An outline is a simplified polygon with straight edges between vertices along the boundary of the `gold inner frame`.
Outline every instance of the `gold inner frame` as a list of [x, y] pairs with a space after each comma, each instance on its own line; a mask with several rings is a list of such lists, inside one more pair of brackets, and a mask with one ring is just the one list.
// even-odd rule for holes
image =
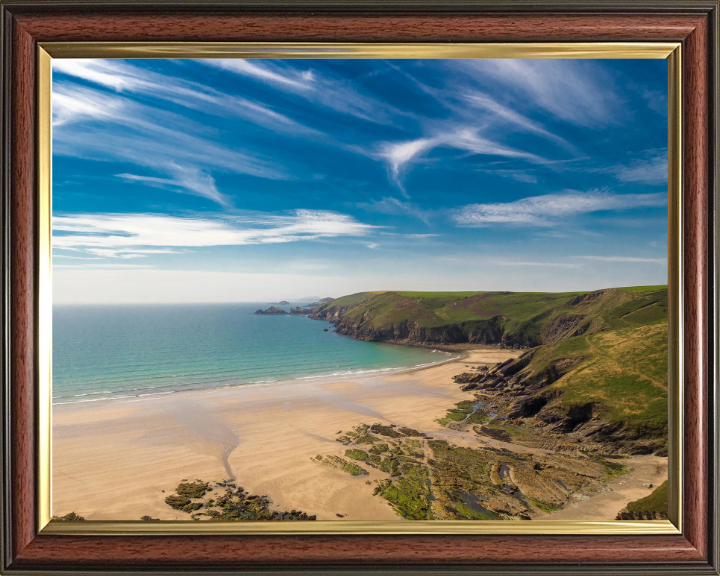
[[[99, 535], [164, 534], [482, 534], [508, 535], [573, 534], [596, 535], [680, 534], [681, 530], [683, 398], [682, 365], [682, 303], [681, 106], [681, 45], [677, 43], [610, 42], [604, 43], [444, 44], [312, 43], [55, 42], [38, 44], [37, 73], [38, 124], [37, 129], [38, 221], [38, 365], [37, 513], [38, 530], [44, 534]], [[52, 213], [51, 90], [53, 58], [231, 58], [407, 58], [447, 59], [451, 58], [666, 59], [668, 63], [668, 234], [669, 344], [668, 396], [669, 402], [669, 459], [668, 463], [669, 519], [648, 521], [563, 521], [539, 520], [528, 522], [494, 521], [402, 521], [226, 522], [163, 521], [159, 522], [123, 521], [51, 522], [52, 492], [52, 405], [51, 401], [52, 349], [51, 217]]]

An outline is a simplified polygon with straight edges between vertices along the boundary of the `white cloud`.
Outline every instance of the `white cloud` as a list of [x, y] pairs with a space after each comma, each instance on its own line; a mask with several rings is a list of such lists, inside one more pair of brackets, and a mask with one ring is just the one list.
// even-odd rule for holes
[[406, 238], [411, 239], [413, 239], [421, 240], [425, 239], [437, 237], [439, 236], [439, 234], [429, 233], [425, 234], [406, 234], [402, 235]]
[[526, 131], [537, 134], [555, 142], [567, 149], [572, 150], [576, 150], [573, 146], [563, 138], [548, 131], [540, 124], [530, 119], [516, 111], [500, 103], [488, 95], [480, 92], [472, 92], [465, 95], [465, 100], [474, 106], [489, 111], [494, 115], [503, 119], [507, 122], [516, 126]]
[[55, 155], [103, 161], [116, 161], [127, 162], [159, 172], [161, 176], [125, 175], [129, 179], [205, 197], [225, 207], [231, 204], [230, 199], [218, 190], [208, 170], [212, 169], [270, 179], [287, 179], [283, 168], [272, 160], [216, 142], [205, 135], [208, 129], [186, 117], [138, 103], [123, 97], [88, 88], [59, 86], [53, 93], [54, 128], [53, 133], [53, 151]]
[[668, 161], [666, 152], [662, 152], [654, 155], [649, 158], [637, 160], [627, 165], [614, 167], [614, 171], [617, 179], [623, 182], [636, 182], [648, 184], [663, 184], [667, 182], [668, 176]]
[[124, 100], [108, 96], [99, 97], [97, 92], [83, 88], [64, 86], [54, 86], [51, 102], [52, 106], [53, 126], [59, 126], [70, 123], [89, 119], [100, 120], [112, 120], [123, 115], [125, 111]]
[[213, 177], [198, 168], [179, 166], [176, 165], [167, 169], [173, 173], [174, 178], [162, 178], [128, 174], [118, 174], [117, 176], [126, 180], [143, 182], [149, 185], [176, 191], [181, 191], [193, 194], [207, 198], [216, 202], [222, 206], [227, 207], [232, 206], [232, 200], [227, 196], [218, 191]]
[[489, 155], [496, 155], [505, 157], [523, 159], [532, 162], [544, 162], [544, 159], [534, 154], [502, 145], [480, 136], [479, 131], [470, 129], [462, 129], [446, 137], [444, 144], [450, 147], [468, 151], [474, 154]]
[[531, 197], [508, 203], [469, 204], [453, 212], [452, 217], [459, 226], [468, 227], [481, 227], [496, 224], [538, 226], [552, 226], [558, 224], [561, 218], [600, 211], [621, 210], [644, 207], [659, 207], [667, 204], [667, 195], [662, 193], [650, 194], [616, 194], [606, 191], [597, 191], [585, 192], [570, 192]]
[[538, 183], [537, 176], [524, 170], [498, 169], [496, 170], [480, 170], [483, 172], [497, 175], [501, 177], [508, 177], [520, 182], [534, 184]]
[[73, 76], [117, 90], [132, 88], [139, 80], [136, 75], [128, 73], [134, 68], [123, 63], [110, 60], [82, 59], [53, 59], [52, 64], [52, 72]]
[[[307, 134], [317, 132], [304, 126], [260, 103], [232, 94], [217, 90], [205, 85], [175, 77], [166, 75], [120, 61], [103, 59], [61, 59], [53, 61], [53, 71], [62, 74], [82, 79], [121, 92], [143, 94], [207, 113], [220, 116], [235, 114], [247, 120], [270, 128]], [[57, 91], [68, 89], [59, 83]], [[56, 91], [54, 86], [53, 99]]]
[[[144, 257], [154, 254], [159, 254], [182, 253], [186, 252], [185, 250], [163, 249], [136, 249], [138, 248], [124, 249], [96, 248], [88, 248], [84, 250], [88, 253], [94, 254], [102, 258], [113, 258], [130, 259]], [[78, 248], [73, 248], [71, 249], [75, 250]]]
[[409, 215], [417, 218], [428, 224], [431, 213], [427, 210], [423, 210], [417, 205], [410, 202], [405, 202], [393, 197], [386, 197], [379, 200], [367, 203], [357, 203], [356, 207], [360, 208], [369, 212], [373, 212], [391, 215]]
[[525, 160], [531, 162], [545, 162], [545, 160], [537, 155], [497, 143], [481, 136], [479, 129], [459, 128], [454, 128], [433, 137], [418, 139], [396, 143], [385, 143], [381, 145], [378, 156], [388, 162], [393, 178], [406, 196], [400, 180], [400, 174], [405, 166], [421, 155], [437, 147], [445, 147], [460, 150], [479, 155], [492, 155]]
[[546, 262], [522, 261], [494, 261], [493, 264], [504, 266], [519, 266], [542, 267], [572, 268], [577, 268], [583, 265], [582, 264], [570, 263]]
[[667, 95], [662, 92], [654, 90], [644, 89], [642, 96], [646, 99], [648, 107], [649, 108], [662, 116], [667, 116], [668, 112], [668, 104]]
[[400, 169], [414, 158], [424, 152], [440, 144], [442, 140], [438, 138], [422, 138], [398, 143], [386, 143], [382, 145], [380, 155], [387, 160], [390, 166], [393, 177], [399, 184], [399, 177]]
[[303, 90], [313, 89], [314, 76], [311, 70], [299, 73], [292, 71], [284, 70], [277, 66], [269, 62], [259, 62], [242, 59], [236, 59], [205, 59], [199, 62], [207, 65], [234, 72], [238, 74], [255, 78], [259, 80], [273, 84], [277, 84]]
[[667, 258], [651, 258], [637, 257], [615, 256], [575, 256], [578, 258], [595, 261], [612, 262], [637, 263], [646, 263], [663, 264], [667, 265], [668, 261]]
[[303, 98], [309, 102], [340, 113], [346, 114], [372, 122], [390, 126], [400, 117], [413, 115], [391, 105], [385, 100], [366, 95], [358, 90], [357, 86], [343, 78], [334, 78], [321, 75], [312, 70], [299, 71], [289, 67], [284, 67], [267, 60], [209, 59], [196, 61], [205, 65], [223, 69], [233, 73], [252, 78]]
[[464, 61], [461, 63], [480, 83], [497, 82], [511, 89], [517, 98], [533, 104], [568, 122], [582, 126], [601, 126], [609, 122], [618, 122], [620, 110], [618, 97], [613, 87], [613, 80], [598, 63], [575, 60], [547, 60], [535, 59], [529, 60], [507, 59], [480, 59]]
[[357, 237], [365, 236], [377, 228], [360, 222], [350, 216], [328, 211], [297, 210], [287, 215], [248, 213], [209, 217], [182, 217], [154, 214], [72, 214], [53, 217], [53, 244], [54, 248], [83, 250], [96, 255], [106, 250], [119, 254], [146, 254], [152, 252], [141, 250], [147, 247], [200, 247], [282, 243], [346, 236]]

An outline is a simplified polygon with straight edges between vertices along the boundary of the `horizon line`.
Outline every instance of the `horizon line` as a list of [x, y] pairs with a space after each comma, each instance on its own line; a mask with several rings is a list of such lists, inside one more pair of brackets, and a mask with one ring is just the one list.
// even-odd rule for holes
[[[366, 293], [388, 293], [411, 292], [421, 294], [431, 294], [443, 293], [447, 294], [472, 293], [478, 294], [495, 292], [502, 293], [547, 294], [577, 294], [594, 292], [600, 290], [638, 288], [667, 288], [669, 284], [650, 284], [646, 285], [612, 286], [585, 290], [551, 291], [538, 290], [534, 291], [499, 290], [414, 290], [410, 289], [390, 290], [365, 290], [342, 295], [332, 298], [336, 299], [355, 294]], [[219, 305], [242, 304], [265, 304], [278, 305], [278, 303], [267, 300], [235, 300], [231, 301], [196, 301], [174, 302], [153, 301], [123, 302], [59, 302], [53, 301], [53, 306], [83, 306], [102, 305], [106, 306], [139, 305]], [[305, 298], [300, 299], [288, 298], [281, 298], [273, 300], [283, 300], [292, 303], [301, 303], [310, 300], [320, 300]], [[319, 299], [330, 297], [326, 296]]]

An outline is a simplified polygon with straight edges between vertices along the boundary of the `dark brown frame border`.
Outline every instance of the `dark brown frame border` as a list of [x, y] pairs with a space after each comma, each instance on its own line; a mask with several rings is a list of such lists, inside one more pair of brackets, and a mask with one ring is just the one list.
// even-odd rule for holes
[[[1, 0], [2, 29], [0, 93], [2, 97], [2, 148], [0, 156], [2, 312], [2, 508], [0, 572], [7, 574], [143, 572], [345, 572], [386, 573], [453, 572], [718, 574], [717, 281], [717, 134], [718, 4], [717, 0], [684, 0], [531, 4], [525, 0], [503, 3], [455, 2], [436, 4], [423, 2], [345, 3], [304, 4], [285, 0], [275, 2], [229, 1], [58, 0], [32, 1]], [[657, 41], [682, 43], [684, 266], [684, 402], [683, 535], [651, 536], [317, 536], [53, 536], [37, 533], [36, 393], [37, 329], [36, 59], [38, 42], [107, 41], [278, 41], [428, 42]]]

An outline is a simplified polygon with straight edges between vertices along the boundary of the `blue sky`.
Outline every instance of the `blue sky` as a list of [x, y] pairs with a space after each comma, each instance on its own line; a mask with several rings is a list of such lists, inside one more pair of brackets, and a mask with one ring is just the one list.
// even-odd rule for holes
[[265, 301], [342, 295], [366, 289], [562, 291], [667, 283], [667, 63], [660, 60], [62, 60], [53, 60], [53, 277], [55, 302], [200, 302]]

